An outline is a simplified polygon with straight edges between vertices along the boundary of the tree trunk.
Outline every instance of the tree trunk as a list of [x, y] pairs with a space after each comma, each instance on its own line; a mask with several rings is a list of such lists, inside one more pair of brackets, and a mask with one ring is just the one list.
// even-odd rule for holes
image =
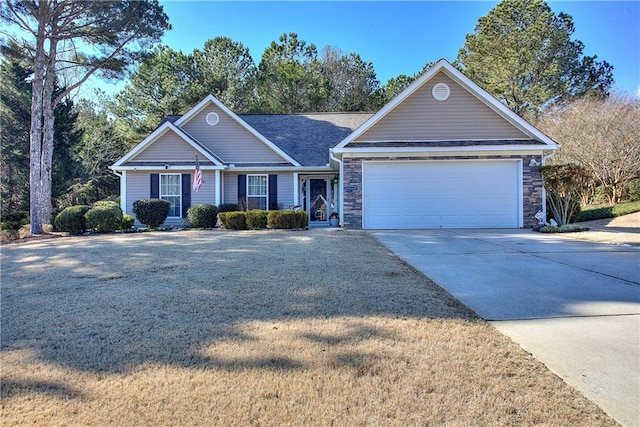
[[57, 55], [57, 39], [56, 28], [54, 25], [50, 39], [47, 69], [45, 76], [42, 115], [43, 113], [43, 133], [41, 159], [41, 184], [39, 194], [41, 224], [47, 224], [51, 223], [52, 206], [52, 159], [54, 147], [54, 102], [53, 97], [56, 77], [55, 70], [55, 59]]
[[46, 36], [45, 31], [46, 17], [48, 13], [46, 4], [42, 4], [39, 10], [38, 19], [39, 21], [34, 64], [34, 74], [32, 88], [31, 120], [30, 131], [30, 234], [35, 235], [43, 233], [41, 208], [42, 204], [41, 196], [42, 176], [42, 153], [43, 131], [43, 106], [44, 86], [45, 64], [46, 60], [45, 55], [45, 40]]

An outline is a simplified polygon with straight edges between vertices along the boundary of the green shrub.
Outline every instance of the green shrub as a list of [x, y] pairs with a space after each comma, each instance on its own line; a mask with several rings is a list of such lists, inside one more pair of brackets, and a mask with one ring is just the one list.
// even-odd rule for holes
[[91, 208], [90, 206], [82, 205], [73, 206], [67, 207], [56, 216], [54, 221], [56, 229], [62, 231], [77, 234], [84, 232], [87, 227], [85, 215]]
[[308, 213], [305, 211], [300, 210], [296, 212], [296, 214], [298, 221], [297, 228], [303, 228], [307, 227], [308, 223]]
[[135, 223], [135, 218], [132, 216], [128, 214], [123, 214], [122, 219], [121, 229], [124, 230], [128, 230], [133, 228]]
[[218, 217], [224, 228], [228, 229], [241, 230], [247, 230], [246, 213], [243, 211], [235, 211], [233, 212], [224, 212], [219, 214]]
[[240, 211], [239, 210], [239, 208], [237, 204], [229, 203], [225, 203], [218, 206], [218, 211], [219, 213]]
[[86, 222], [86, 226], [99, 232], [111, 232], [121, 229], [123, 217], [122, 211], [118, 204], [112, 201], [100, 201], [95, 203], [85, 214]]
[[218, 220], [218, 221], [222, 227], [226, 228], [226, 216], [227, 212], [219, 212], [217, 216]]
[[582, 227], [575, 224], [565, 224], [567, 225], [557, 226], [547, 225], [540, 228], [538, 231], [542, 233], [564, 233], [575, 232], [586, 231], [590, 229]]
[[625, 189], [626, 195], [629, 201], [640, 201], [640, 178], [636, 178], [628, 183]]
[[253, 229], [263, 229], [267, 228], [267, 223], [268, 211], [258, 210], [250, 210], [246, 212], [246, 220], [248, 228]]
[[15, 229], [14, 225], [10, 222], [6, 221], [2, 221], [1, 223], [0, 221], [0, 230], [4, 231], [7, 230], [13, 230]]
[[276, 229], [291, 229], [298, 228], [298, 222], [299, 220], [297, 215], [295, 212], [288, 210], [276, 210], [272, 211], [269, 211], [267, 219], [268, 219], [267, 224], [269, 228]]
[[640, 200], [635, 202], [631, 202], [619, 204], [611, 206], [587, 206], [583, 207], [578, 219], [579, 222], [600, 219], [611, 218], [637, 212], [640, 212]]
[[138, 200], [133, 203], [133, 211], [139, 222], [146, 225], [152, 229], [159, 227], [166, 219], [168, 215], [170, 207], [170, 203], [168, 201], [160, 199], [148, 198], [150, 199], [142, 199]]
[[192, 226], [198, 228], [215, 228], [217, 221], [218, 208], [216, 206], [209, 204], [199, 204], [190, 207], [187, 212], [187, 217], [191, 225]]

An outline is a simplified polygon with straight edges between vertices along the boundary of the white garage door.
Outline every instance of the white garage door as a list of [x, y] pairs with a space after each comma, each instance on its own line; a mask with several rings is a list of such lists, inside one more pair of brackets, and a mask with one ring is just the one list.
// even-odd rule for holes
[[521, 161], [483, 160], [443, 161], [395, 161], [363, 162], [363, 227], [369, 229], [426, 228], [516, 228], [522, 226]]

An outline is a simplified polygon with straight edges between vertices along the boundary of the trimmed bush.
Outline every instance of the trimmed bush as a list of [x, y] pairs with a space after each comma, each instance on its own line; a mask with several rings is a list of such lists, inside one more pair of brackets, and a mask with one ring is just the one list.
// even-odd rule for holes
[[253, 229], [263, 229], [267, 228], [267, 223], [268, 211], [258, 210], [251, 210], [246, 212], [246, 220], [248, 228]]
[[86, 223], [87, 227], [95, 230], [99, 232], [111, 232], [121, 229], [123, 217], [122, 211], [118, 204], [112, 201], [98, 201], [85, 213]]
[[131, 215], [127, 214], [123, 214], [122, 219], [121, 229], [124, 230], [129, 230], [133, 228], [135, 223], [135, 218]]
[[90, 206], [82, 205], [73, 206], [67, 207], [56, 216], [54, 221], [56, 229], [62, 231], [77, 234], [84, 232], [87, 227], [85, 215], [91, 208]]
[[276, 229], [291, 229], [298, 228], [298, 224], [299, 220], [297, 215], [295, 212], [288, 210], [275, 210], [273, 211], [269, 211], [267, 219], [267, 224], [269, 228]]
[[538, 231], [542, 233], [566, 233], [575, 232], [588, 231], [590, 228], [585, 228], [575, 224], [568, 224], [560, 226], [554, 226], [548, 225], [541, 227]]
[[148, 198], [150, 199], [142, 199], [138, 200], [133, 203], [133, 211], [139, 222], [146, 225], [152, 229], [158, 228], [166, 219], [168, 215], [170, 207], [170, 203], [168, 201], [160, 199]]
[[0, 230], [4, 231], [9, 230], [14, 230], [15, 228], [12, 223], [11, 223], [7, 221], [4, 221], [0, 222]]
[[218, 211], [219, 213], [240, 211], [238, 210], [240, 210], [237, 204], [229, 203], [225, 203], [218, 206]]
[[209, 204], [199, 204], [190, 207], [187, 211], [187, 217], [191, 225], [196, 228], [215, 228], [217, 221], [218, 208], [216, 206]]
[[242, 211], [235, 211], [233, 212], [229, 212], [219, 213], [218, 217], [223, 226], [227, 229], [242, 230], [247, 230], [246, 213]]
[[305, 211], [300, 210], [296, 212], [296, 214], [298, 221], [298, 227], [296, 228], [303, 228], [307, 227], [308, 223], [308, 213]]
[[624, 203], [611, 206], [587, 206], [583, 207], [578, 218], [578, 222], [600, 219], [611, 218], [637, 212], [640, 212], [640, 201], [635, 202]]

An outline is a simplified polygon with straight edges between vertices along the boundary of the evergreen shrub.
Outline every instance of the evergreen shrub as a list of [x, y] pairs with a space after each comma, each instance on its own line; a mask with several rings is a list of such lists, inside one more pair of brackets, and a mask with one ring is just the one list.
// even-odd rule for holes
[[296, 214], [298, 221], [298, 227], [296, 228], [303, 228], [307, 227], [308, 223], [308, 219], [309, 217], [307, 212], [305, 211], [300, 210], [296, 212]]
[[190, 207], [187, 211], [187, 217], [192, 227], [199, 228], [215, 228], [217, 221], [218, 208], [216, 206], [209, 204], [199, 204]]
[[170, 207], [170, 203], [166, 200], [151, 198], [147, 199], [142, 199], [138, 200], [133, 203], [133, 211], [139, 222], [146, 225], [152, 229], [158, 228], [166, 219], [168, 215]]
[[122, 222], [121, 229], [124, 230], [129, 230], [133, 228], [135, 223], [135, 218], [131, 215], [127, 214], [123, 214], [122, 218]]
[[57, 230], [74, 234], [79, 234], [85, 231], [87, 227], [85, 215], [92, 207], [85, 205], [77, 205], [75, 206], [70, 206], [61, 211], [55, 218], [54, 222]]
[[225, 229], [242, 230], [247, 230], [246, 213], [243, 211], [235, 211], [233, 212], [229, 212], [219, 213], [218, 217]]
[[225, 204], [220, 204], [218, 207], [218, 211], [219, 213], [230, 212], [238, 211], [240, 210], [238, 205], [237, 204], [229, 203], [223, 203]]
[[299, 220], [297, 215], [295, 212], [288, 210], [276, 210], [268, 212], [267, 223], [268, 227], [274, 229], [290, 229], [299, 228]]
[[260, 210], [250, 210], [246, 212], [246, 220], [248, 228], [253, 229], [263, 229], [267, 228], [267, 223], [268, 211]]
[[85, 214], [86, 222], [86, 226], [99, 232], [112, 232], [118, 230], [122, 227], [123, 214], [121, 209], [117, 203], [112, 201], [98, 201]]

